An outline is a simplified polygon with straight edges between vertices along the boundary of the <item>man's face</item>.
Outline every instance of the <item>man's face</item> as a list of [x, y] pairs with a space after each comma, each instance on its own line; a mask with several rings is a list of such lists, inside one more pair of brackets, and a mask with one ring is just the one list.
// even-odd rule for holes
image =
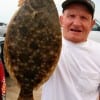
[[68, 9], [65, 10], [62, 16], [60, 16], [60, 21], [63, 33], [64, 38], [70, 41], [78, 43], [76, 42], [82, 42], [87, 40], [88, 35], [94, 24], [95, 23], [94, 20], [93, 20], [91, 15], [88, 11], [86, 7], [81, 4], [71, 4]]

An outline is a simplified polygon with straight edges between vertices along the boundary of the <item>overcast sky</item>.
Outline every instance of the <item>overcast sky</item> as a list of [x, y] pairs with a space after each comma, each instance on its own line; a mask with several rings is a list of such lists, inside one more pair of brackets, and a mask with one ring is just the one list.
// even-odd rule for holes
[[[3, 22], [8, 23], [13, 15], [16, 11], [17, 10], [18, 0], [0, 0], [0, 22]], [[96, 5], [95, 18], [99, 18], [100, 20], [100, 9], [99, 4], [100, 6], [100, 0], [92, 0], [94, 1]], [[65, 0], [54, 0], [58, 10], [59, 14], [61, 14], [61, 9], [62, 11], [61, 6], [61, 2]], [[42, 3], [42, 0], [41, 1]]]

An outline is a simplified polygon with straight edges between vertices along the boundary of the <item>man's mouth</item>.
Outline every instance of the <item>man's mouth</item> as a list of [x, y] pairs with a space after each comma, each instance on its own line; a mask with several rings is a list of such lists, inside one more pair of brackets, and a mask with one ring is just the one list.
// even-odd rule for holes
[[70, 31], [77, 32], [83, 32], [79, 29], [70, 29]]

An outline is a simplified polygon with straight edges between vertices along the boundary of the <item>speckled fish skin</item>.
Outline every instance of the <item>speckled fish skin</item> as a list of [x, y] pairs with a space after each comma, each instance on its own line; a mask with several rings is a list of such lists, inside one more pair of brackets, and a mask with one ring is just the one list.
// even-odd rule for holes
[[58, 13], [55, 5], [53, 1], [54, 0], [25, 0], [24, 4], [20, 7], [16, 14], [14, 15], [9, 24], [4, 44], [4, 54], [5, 62], [7, 69], [11, 76], [13, 76], [17, 81], [19, 85], [21, 90], [19, 95], [18, 100], [34, 100], [33, 95], [33, 90], [41, 85], [48, 80], [51, 75], [56, 67], [56, 66], [58, 62], [61, 50], [61, 39], [62, 39], [61, 35], [61, 31], [59, 21]]

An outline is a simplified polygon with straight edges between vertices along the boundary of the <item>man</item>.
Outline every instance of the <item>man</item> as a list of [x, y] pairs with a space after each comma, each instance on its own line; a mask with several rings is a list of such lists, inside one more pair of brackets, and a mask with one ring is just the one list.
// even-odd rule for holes
[[67, 0], [62, 3], [63, 13], [61, 17], [60, 15], [60, 22], [62, 29], [63, 33], [62, 42], [62, 49], [60, 58], [57, 66], [56, 69], [53, 74], [43, 87], [42, 94], [42, 99], [40, 100], [97, 100], [98, 95], [99, 93], [98, 88], [100, 81], [100, 44], [93, 41], [87, 39], [90, 31], [95, 23], [94, 19], [93, 19], [95, 7], [94, 3], [90, 0]]

